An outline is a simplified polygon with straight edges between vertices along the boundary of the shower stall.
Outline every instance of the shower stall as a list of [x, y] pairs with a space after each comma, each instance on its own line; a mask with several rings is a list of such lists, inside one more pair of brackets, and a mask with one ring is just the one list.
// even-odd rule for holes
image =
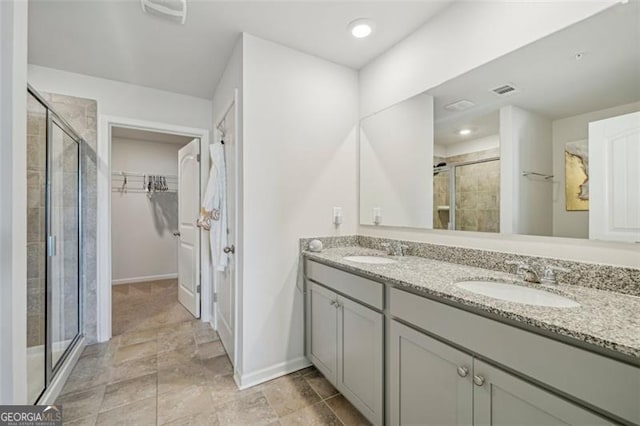
[[41, 95], [29, 86], [27, 113], [27, 360], [27, 387], [29, 402], [36, 403], [51, 383], [75, 345], [81, 337], [81, 310], [82, 306], [81, 261], [81, 164], [82, 138], [50, 106]]
[[499, 232], [500, 228], [500, 157], [487, 157], [455, 162], [444, 162], [439, 158], [434, 160], [434, 179], [433, 204], [434, 208], [433, 217], [433, 229], [463, 230], [481, 232]]

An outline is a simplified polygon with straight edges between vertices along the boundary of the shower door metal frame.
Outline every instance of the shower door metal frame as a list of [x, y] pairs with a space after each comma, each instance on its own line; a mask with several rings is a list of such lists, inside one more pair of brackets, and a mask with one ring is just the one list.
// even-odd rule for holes
[[[44, 388], [38, 399], [46, 392], [56, 374], [64, 364], [69, 355], [83, 335], [84, 301], [84, 288], [83, 242], [82, 197], [83, 153], [84, 139], [74, 130], [70, 124], [56, 113], [51, 105], [29, 84], [26, 91], [46, 108], [46, 150], [45, 173], [46, 178], [45, 187], [45, 290], [46, 290], [44, 311], [45, 327], [45, 377]], [[54, 124], [75, 142], [77, 147], [77, 199], [78, 203], [77, 210], [77, 271], [78, 287], [77, 291], [78, 303], [78, 331], [59, 358], [57, 364], [53, 365], [52, 351], [53, 347], [52, 324], [50, 316], [52, 312], [52, 276], [50, 244], [51, 239], [52, 195], [52, 174], [53, 146], [52, 137]]]

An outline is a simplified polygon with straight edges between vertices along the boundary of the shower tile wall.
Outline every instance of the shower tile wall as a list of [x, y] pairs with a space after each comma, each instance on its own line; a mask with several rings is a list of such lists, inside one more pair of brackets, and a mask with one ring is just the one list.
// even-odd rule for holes
[[[456, 167], [456, 204], [455, 208], [456, 220], [456, 230], [484, 232], [499, 232], [500, 214], [500, 161], [498, 160]], [[444, 158], [434, 158], [434, 162], [445, 161], [449, 164], [461, 163], [495, 157], [499, 157], [499, 148]], [[449, 186], [448, 173], [441, 173], [434, 177], [434, 200], [436, 205], [449, 205]], [[446, 222], [442, 220], [443, 212], [434, 211], [434, 229], [446, 229]]]
[[[50, 94], [41, 92], [41, 94], [58, 114], [70, 124], [86, 142], [81, 148], [81, 162], [83, 186], [81, 194], [83, 233], [81, 239], [82, 247], [81, 260], [83, 267], [81, 273], [81, 282], [84, 286], [84, 308], [83, 327], [82, 331], [89, 343], [96, 341], [96, 279], [97, 275], [96, 248], [97, 174], [96, 152], [97, 140], [97, 102], [93, 100], [57, 94]], [[66, 196], [66, 204], [71, 203], [70, 197], [76, 190], [73, 185], [65, 185], [63, 191]], [[65, 171], [69, 180], [72, 172], [68, 167]], [[74, 312], [70, 307], [65, 306], [65, 312]]]
[[27, 107], [27, 214], [28, 225], [27, 230], [27, 292], [28, 296], [27, 317], [27, 347], [35, 347], [44, 345], [45, 333], [45, 280], [46, 276], [45, 259], [45, 185], [46, 163], [46, 109], [29, 95]]

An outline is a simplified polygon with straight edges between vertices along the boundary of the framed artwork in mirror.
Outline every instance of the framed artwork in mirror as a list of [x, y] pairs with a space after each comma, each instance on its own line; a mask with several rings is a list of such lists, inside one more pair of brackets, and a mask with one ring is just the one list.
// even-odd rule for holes
[[565, 179], [566, 211], [589, 211], [589, 169], [588, 140], [580, 140], [566, 143], [565, 148]]

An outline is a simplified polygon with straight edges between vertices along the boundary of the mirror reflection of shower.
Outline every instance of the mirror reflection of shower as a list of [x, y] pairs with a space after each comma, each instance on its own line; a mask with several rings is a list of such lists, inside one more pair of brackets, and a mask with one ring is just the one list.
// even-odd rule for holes
[[433, 198], [433, 229], [460, 230], [482, 232], [500, 232], [500, 160], [499, 115], [497, 111], [472, 120], [465, 120], [464, 116], [455, 115], [435, 123], [433, 183], [434, 187]]

